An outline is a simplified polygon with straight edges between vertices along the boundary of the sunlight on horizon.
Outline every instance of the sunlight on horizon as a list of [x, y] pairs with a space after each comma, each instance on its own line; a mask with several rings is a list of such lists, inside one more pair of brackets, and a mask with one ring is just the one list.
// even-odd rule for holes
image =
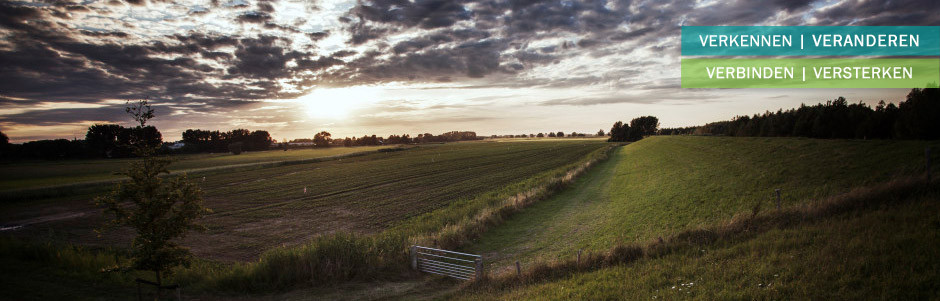
[[308, 117], [317, 118], [337, 119], [349, 117], [353, 111], [378, 101], [383, 91], [382, 87], [370, 86], [352, 86], [348, 87], [328, 88], [319, 88], [308, 94], [295, 99], [302, 104]]

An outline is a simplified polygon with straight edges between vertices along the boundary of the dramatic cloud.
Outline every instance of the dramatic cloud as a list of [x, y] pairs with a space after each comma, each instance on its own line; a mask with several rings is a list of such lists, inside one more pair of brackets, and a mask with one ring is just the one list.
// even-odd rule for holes
[[[0, 1], [0, 128], [16, 140], [45, 135], [20, 129], [123, 120], [119, 108], [125, 99], [150, 98], [172, 112], [167, 128], [228, 126], [227, 120], [279, 127], [289, 132], [292, 126], [314, 127], [341, 121], [311, 121], [296, 112], [299, 107], [315, 111], [318, 107], [301, 104], [302, 97], [318, 89], [369, 86], [382, 86], [392, 90], [451, 91], [458, 94], [439, 95], [450, 103], [434, 103], [431, 96], [410, 95], [405, 99], [380, 98], [370, 103], [389, 111], [362, 115], [358, 126], [425, 124], [499, 119], [498, 115], [479, 107], [455, 105], [476, 98], [504, 99], [491, 105], [502, 110], [524, 110], [528, 107], [553, 108], [634, 105], [687, 104], [691, 100], [720, 99], [729, 93], [678, 89], [679, 33], [682, 25], [940, 25], [939, 3], [932, 0], [886, 1], [841, 0], [797, 1], [599, 1], [421, 0], [331, 1], [267, 0], [197, 1], [132, 0], [128, 1]], [[409, 110], [375, 104], [393, 100], [432, 102]], [[259, 115], [253, 110], [290, 100], [295, 105]], [[186, 124], [186, 115], [205, 114], [202, 124]], [[418, 111], [447, 109], [446, 115], [422, 117]], [[537, 99], [516, 100], [520, 89]], [[341, 102], [348, 99], [316, 99], [308, 101]], [[77, 103], [101, 107], [79, 107], [64, 105]], [[532, 121], [548, 112], [530, 114]], [[349, 129], [357, 126], [346, 120]]]

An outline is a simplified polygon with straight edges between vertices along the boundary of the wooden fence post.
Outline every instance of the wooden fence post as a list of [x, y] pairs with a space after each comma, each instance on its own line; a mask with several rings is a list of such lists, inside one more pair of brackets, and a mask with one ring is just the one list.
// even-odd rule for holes
[[416, 265], [418, 264], [417, 259], [417, 252], [415, 244], [410, 247], [411, 253], [411, 265], [412, 269], [417, 270], [418, 266]]
[[515, 263], [517, 271], [517, 277], [518, 275], [521, 279], [522, 274], [521, 276], [521, 266], [519, 262], [520, 261], [516, 261]]
[[577, 265], [580, 269], [581, 264], [580, 263], [581, 259], [582, 249], [579, 249], [577, 255]]
[[781, 207], [781, 193], [780, 189], [775, 189], [776, 197], [776, 208], [779, 210]]
[[480, 281], [483, 277], [484, 273], [483, 258], [479, 258], [475, 260], [476, 268], [476, 274], [475, 279]]

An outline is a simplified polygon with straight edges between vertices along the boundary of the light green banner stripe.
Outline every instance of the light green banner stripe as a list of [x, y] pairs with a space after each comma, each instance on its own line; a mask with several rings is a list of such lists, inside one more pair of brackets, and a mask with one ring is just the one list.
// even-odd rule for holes
[[681, 60], [681, 84], [683, 88], [919, 88], [936, 87], [940, 81], [940, 58], [857, 59], [849, 58], [791, 59], [784, 58], [760, 59], [689, 58]]

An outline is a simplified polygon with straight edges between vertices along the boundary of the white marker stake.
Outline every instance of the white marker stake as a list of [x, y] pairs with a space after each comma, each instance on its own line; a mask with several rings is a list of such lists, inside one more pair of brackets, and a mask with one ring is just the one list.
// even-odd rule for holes
[[307, 194], [307, 188], [305, 185], [303, 192], [305, 194]]

